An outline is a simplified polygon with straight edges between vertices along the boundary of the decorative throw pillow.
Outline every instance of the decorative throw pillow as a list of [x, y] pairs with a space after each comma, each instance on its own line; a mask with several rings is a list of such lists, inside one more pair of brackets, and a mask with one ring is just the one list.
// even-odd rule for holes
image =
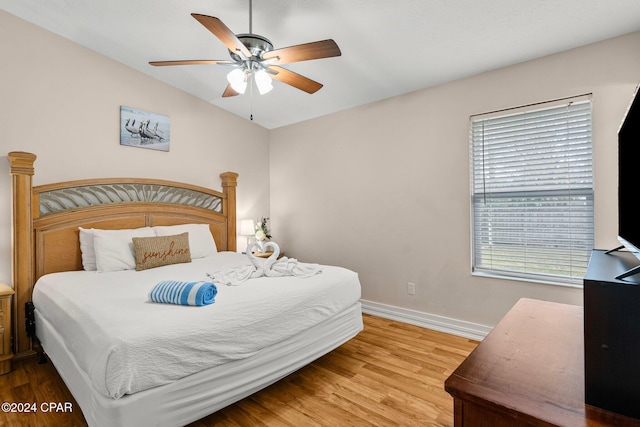
[[189, 244], [189, 234], [186, 232], [176, 235], [138, 238], [132, 238], [133, 242], [136, 261], [136, 270], [138, 271], [166, 265], [191, 262], [191, 258]]

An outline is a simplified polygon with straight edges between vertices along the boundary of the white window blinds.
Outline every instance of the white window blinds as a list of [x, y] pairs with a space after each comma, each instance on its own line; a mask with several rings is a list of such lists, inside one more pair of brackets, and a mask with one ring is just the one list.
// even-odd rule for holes
[[472, 194], [473, 272], [567, 284], [581, 284], [594, 243], [593, 222], [593, 178], [591, 108], [590, 96], [577, 98], [508, 112], [472, 117], [470, 128]]

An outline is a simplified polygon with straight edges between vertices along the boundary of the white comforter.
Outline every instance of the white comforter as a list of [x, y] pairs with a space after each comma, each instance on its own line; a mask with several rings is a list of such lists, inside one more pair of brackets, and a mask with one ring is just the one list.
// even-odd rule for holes
[[249, 280], [238, 286], [219, 285], [214, 305], [200, 307], [153, 303], [148, 300], [148, 291], [161, 280], [209, 280], [205, 274], [246, 264], [249, 260], [243, 255], [231, 252], [221, 252], [212, 257], [194, 260], [187, 264], [179, 264], [141, 271], [125, 271], [106, 273], [83, 271], [50, 274], [39, 279], [33, 292], [33, 302], [39, 313], [55, 327], [79, 365], [89, 377], [95, 389], [105, 396], [116, 398], [168, 383], [180, 378], [229, 361], [249, 357], [262, 349], [311, 327], [353, 305], [360, 299], [360, 284], [356, 273], [340, 267], [324, 266], [321, 273], [309, 278], [283, 277], [265, 277]]

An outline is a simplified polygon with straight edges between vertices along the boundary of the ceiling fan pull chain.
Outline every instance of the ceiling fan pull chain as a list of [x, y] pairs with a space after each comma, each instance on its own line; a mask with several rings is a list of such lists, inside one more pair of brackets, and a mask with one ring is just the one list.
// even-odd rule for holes
[[250, 121], [253, 121], [253, 86], [251, 83], [250, 88]]

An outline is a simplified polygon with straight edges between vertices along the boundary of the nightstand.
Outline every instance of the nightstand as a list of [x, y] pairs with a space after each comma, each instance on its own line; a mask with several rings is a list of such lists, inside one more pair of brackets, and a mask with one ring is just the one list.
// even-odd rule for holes
[[12, 352], [11, 339], [11, 298], [15, 291], [8, 285], [0, 282], [0, 375], [10, 372], [11, 368], [11, 359], [15, 356]]

